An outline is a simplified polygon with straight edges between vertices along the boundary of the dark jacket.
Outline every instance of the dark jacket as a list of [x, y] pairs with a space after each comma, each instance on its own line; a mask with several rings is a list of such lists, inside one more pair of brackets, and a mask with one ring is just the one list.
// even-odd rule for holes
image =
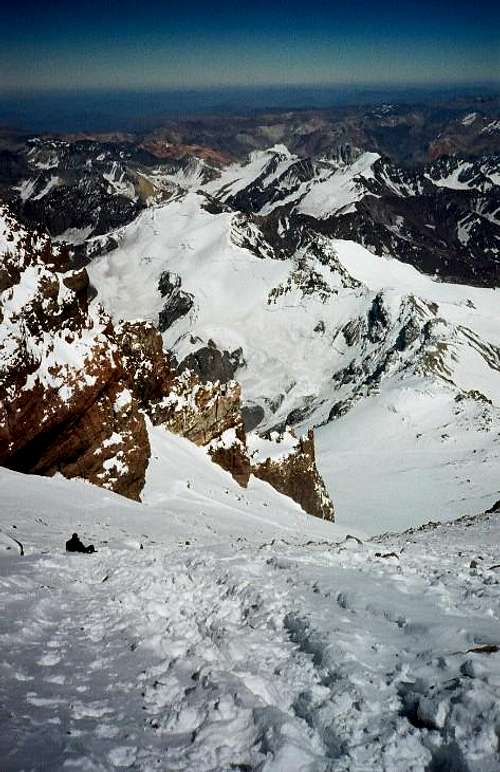
[[93, 545], [88, 545], [86, 548], [80, 540], [77, 533], [73, 533], [72, 537], [66, 543], [66, 551], [70, 552], [93, 553], [95, 550]]

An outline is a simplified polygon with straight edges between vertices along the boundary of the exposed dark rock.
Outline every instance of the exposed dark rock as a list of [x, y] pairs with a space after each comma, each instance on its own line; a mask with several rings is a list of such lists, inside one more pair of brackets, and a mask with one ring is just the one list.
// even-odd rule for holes
[[396, 348], [401, 351], [403, 351], [419, 338], [420, 334], [420, 327], [414, 319], [410, 319], [400, 330], [396, 343]]
[[168, 301], [160, 312], [158, 318], [158, 327], [160, 332], [164, 332], [178, 320], [187, 314], [193, 306], [194, 302], [192, 295], [179, 291], [171, 296]]
[[265, 413], [264, 409], [259, 405], [246, 405], [241, 408], [241, 413], [246, 431], [250, 432], [257, 428], [261, 421], [264, 419]]
[[285, 426], [289, 425], [290, 426], [297, 424], [306, 419], [314, 408], [314, 395], [310, 395], [303, 398], [303, 405], [292, 410], [287, 416], [284, 422]]
[[363, 334], [364, 330], [361, 321], [357, 319], [353, 319], [346, 324], [342, 329], [342, 333], [348, 345], [352, 346], [359, 342]]
[[484, 644], [477, 646], [473, 647], [467, 650], [467, 653], [484, 654], [489, 654], [496, 653], [500, 651], [500, 646], [496, 644]]
[[30, 222], [34, 222], [46, 229], [53, 235], [61, 234], [70, 229], [82, 229], [90, 227], [95, 235], [103, 234], [134, 219], [143, 207], [141, 202], [129, 199], [111, 190], [104, 180], [83, 169], [69, 176], [66, 182], [55, 188], [48, 194], [39, 199], [29, 198], [22, 207], [22, 214]]
[[[286, 158], [278, 153], [270, 155], [270, 159], [259, 177], [254, 180], [245, 188], [234, 195], [229, 200], [233, 208], [246, 213], [258, 212], [265, 204], [270, 204], [282, 199], [285, 191], [290, 194], [297, 190], [301, 183], [311, 179], [314, 175], [314, 169], [310, 159], [300, 159], [291, 164], [281, 175], [277, 176], [278, 163]], [[267, 183], [269, 178], [273, 179], [271, 183]]]
[[327, 422], [329, 422], [341, 417], [349, 412], [352, 406], [352, 400], [343, 400], [335, 403], [330, 410], [328, 417]]
[[187, 314], [193, 306], [194, 300], [191, 294], [181, 290], [181, 278], [177, 274], [167, 271], [161, 274], [158, 285], [158, 289], [162, 297], [167, 298], [167, 301], [159, 315], [158, 322], [158, 327], [161, 333], [166, 331], [173, 323]]
[[285, 458], [277, 461], [268, 459], [251, 467], [254, 475], [272, 485], [275, 489], [291, 498], [299, 504], [305, 512], [323, 519], [334, 521], [334, 508], [323, 481], [317, 469], [315, 459], [314, 435], [311, 430], [307, 435], [299, 439], [296, 450]]
[[218, 381], [225, 384], [233, 378], [238, 365], [241, 352], [240, 350], [231, 354], [227, 351], [220, 351], [216, 346], [214, 342], [210, 340], [207, 345], [188, 355], [180, 364], [178, 370], [182, 372], [187, 369], [197, 374], [203, 383], [210, 381], [213, 382]]
[[169, 297], [181, 288], [181, 277], [177, 274], [165, 270], [160, 276], [158, 284], [158, 291], [162, 297]]
[[390, 323], [390, 319], [384, 304], [383, 293], [379, 293], [375, 296], [368, 314], [368, 327], [367, 332], [369, 340], [373, 343], [377, 343], [384, 338]]

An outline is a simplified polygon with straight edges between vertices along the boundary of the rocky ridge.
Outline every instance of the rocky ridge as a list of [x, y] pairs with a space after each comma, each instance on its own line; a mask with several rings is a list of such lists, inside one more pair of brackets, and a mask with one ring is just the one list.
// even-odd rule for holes
[[312, 159], [307, 163], [280, 145], [263, 152], [253, 154], [246, 166], [227, 169], [219, 179], [207, 184], [212, 212], [216, 200], [236, 213], [232, 237], [237, 244], [252, 250], [257, 256], [281, 259], [291, 256], [299, 246], [316, 240], [319, 235], [356, 241], [378, 255], [397, 255], [399, 259], [443, 280], [497, 287], [500, 283], [500, 266], [498, 258], [500, 195], [500, 162], [498, 153], [469, 161], [459, 157], [441, 158], [424, 166], [411, 169], [402, 168], [376, 153], [353, 151], [348, 161], [334, 158]]
[[[314, 435], [312, 429], [305, 435], [298, 438], [288, 429], [281, 436], [275, 433], [270, 434], [270, 439], [278, 445], [278, 450], [268, 455], [269, 449], [262, 450], [262, 446], [270, 441], [254, 437], [253, 444], [257, 446], [254, 452], [252, 470], [255, 476], [269, 483], [277, 490], [288, 495], [299, 504], [308, 513], [327, 520], [334, 520], [334, 509], [326, 488], [325, 484], [317, 470], [315, 456]], [[280, 455], [280, 446], [291, 444], [291, 447], [284, 450]]]

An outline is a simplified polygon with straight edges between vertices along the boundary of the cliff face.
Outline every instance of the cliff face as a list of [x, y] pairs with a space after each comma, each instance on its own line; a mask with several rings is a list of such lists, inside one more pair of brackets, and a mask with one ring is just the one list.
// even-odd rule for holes
[[228, 471], [237, 482], [243, 487], [247, 487], [252, 472], [250, 458], [248, 453], [245, 430], [240, 420], [235, 428], [228, 429], [221, 436], [216, 438], [209, 443], [207, 447], [208, 452], [212, 460], [217, 464]]
[[174, 357], [163, 351], [161, 335], [153, 325], [143, 322], [124, 322], [114, 326], [103, 311], [89, 311], [87, 304], [88, 277], [85, 270], [71, 271], [67, 254], [43, 235], [31, 235], [0, 205], [0, 464], [27, 473], [79, 477], [136, 500], [140, 497], [151, 452], [145, 418], [206, 448], [211, 459], [229, 472], [245, 488], [252, 472], [298, 502], [309, 513], [333, 520], [333, 509], [315, 466], [313, 437], [297, 441], [288, 457], [253, 465], [241, 413], [241, 394], [238, 382], [203, 382], [200, 375], [184, 368], [180, 374]]
[[246, 438], [241, 411], [241, 388], [234, 380], [227, 383], [214, 382], [202, 382], [197, 374], [189, 370], [184, 370], [171, 382], [169, 391], [162, 400], [150, 406], [149, 413], [154, 424], [162, 424], [166, 429], [189, 439], [197, 445], [206, 447], [208, 453], [213, 461], [230, 473], [239, 484], [246, 488], [251, 473], [250, 462], [246, 445]]
[[129, 385], [142, 408], [151, 413], [153, 405], [157, 404], [172, 388], [176, 378], [176, 360], [163, 350], [162, 338], [158, 331], [152, 324], [141, 321], [137, 322], [123, 322], [115, 326], [115, 340], [121, 355], [122, 366], [127, 378]]
[[[288, 496], [298, 503], [305, 512], [323, 519], [331, 521], [335, 519], [334, 507], [324, 483], [316, 467], [314, 437], [312, 430], [306, 436], [296, 439], [289, 433], [276, 438], [275, 444], [278, 452], [278, 457], [269, 456], [263, 460], [258, 460], [267, 454], [260, 446], [256, 451], [256, 458], [252, 465], [252, 473], [258, 478], [267, 482], [280, 492]], [[280, 444], [285, 446], [280, 454]]]
[[175, 360], [163, 351], [161, 335], [152, 325], [142, 322], [128, 322], [113, 326], [106, 314], [90, 314], [87, 305], [88, 276], [85, 270], [70, 271], [67, 255], [42, 235], [30, 235], [4, 208], [1, 221], [2, 262], [0, 268], [2, 335], [0, 343], [0, 462], [16, 470], [50, 475], [59, 472], [68, 477], [78, 476], [137, 500], [143, 487], [150, 451], [144, 416], [146, 412], [153, 422], [204, 446], [232, 430], [240, 437], [229, 454], [227, 447], [210, 448], [210, 455], [246, 486], [250, 466], [244, 450], [244, 435], [240, 409], [240, 388], [238, 384], [202, 383], [197, 375], [188, 370], [177, 376]]
[[240, 411], [241, 392], [239, 384], [233, 381], [226, 384], [214, 383], [202, 383], [197, 375], [187, 369], [174, 379], [168, 394], [151, 409], [153, 423], [162, 424], [168, 429], [189, 439], [197, 445], [206, 445], [229, 429], [238, 428], [242, 422]]

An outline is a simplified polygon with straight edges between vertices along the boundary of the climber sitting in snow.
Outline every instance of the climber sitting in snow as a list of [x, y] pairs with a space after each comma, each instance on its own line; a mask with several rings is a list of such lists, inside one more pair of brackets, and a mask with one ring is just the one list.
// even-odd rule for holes
[[73, 533], [71, 539], [66, 542], [66, 551], [69, 552], [94, 553], [95, 551], [94, 545], [88, 545], [86, 548], [80, 540], [77, 533]]

